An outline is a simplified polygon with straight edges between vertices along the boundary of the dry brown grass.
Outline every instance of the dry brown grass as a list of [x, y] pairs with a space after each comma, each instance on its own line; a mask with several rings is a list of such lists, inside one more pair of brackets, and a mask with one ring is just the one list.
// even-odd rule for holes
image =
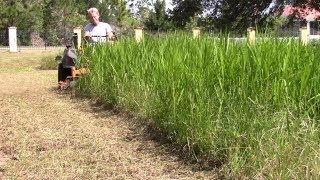
[[55, 56], [57, 54], [62, 53], [59, 51], [38, 51], [32, 50], [34, 51], [25, 51], [16, 53], [12, 53], [4, 51], [0, 51], [0, 72], [6, 72], [27, 71], [32, 71], [35, 67], [39, 67], [40, 65], [40, 61], [45, 57], [51, 56]]
[[147, 130], [147, 126], [135, 119], [126, 117], [104, 109], [88, 100], [72, 98], [70, 95], [56, 91], [56, 71], [45, 71], [37, 70], [41, 57], [48, 55], [47, 52], [18, 53], [14, 54], [0, 52], [0, 150], [0, 179], [110, 179], [212, 179], [217, 178], [215, 171], [204, 171], [187, 161], [182, 160], [170, 150], [166, 144], [155, 141]]

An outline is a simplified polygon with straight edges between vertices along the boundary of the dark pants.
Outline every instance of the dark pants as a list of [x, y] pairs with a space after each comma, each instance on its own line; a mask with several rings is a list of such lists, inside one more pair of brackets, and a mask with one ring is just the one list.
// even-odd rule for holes
[[61, 62], [58, 67], [58, 82], [63, 81], [65, 81], [67, 77], [72, 75], [71, 72], [71, 68], [64, 68]]

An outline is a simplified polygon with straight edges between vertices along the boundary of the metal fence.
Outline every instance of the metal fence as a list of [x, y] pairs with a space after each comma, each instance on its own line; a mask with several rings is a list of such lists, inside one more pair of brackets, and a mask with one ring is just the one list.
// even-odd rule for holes
[[[57, 50], [64, 49], [66, 44], [72, 42], [73, 30], [74, 29], [66, 29], [58, 31], [48, 31], [40, 33], [35, 32], [30, 30], [21, 30], [17, 29], [17, 41], [18, 51], [23, 50]], [[8, 30], [0, 30], [0, 50], [9, 50], [9, 34]]]
[[21, 30], [17, 29], [17, 40], [18, 46], [30, 46], [37, 47], [56, 46], [62, 46], [71, 41], [72, 41], [73, 31], [73, 29], [65, 29], [57, 31], [47, 31], [40, 33], [34, 31], [28, 30]]
[[[65, 46], [39, 46], [41, 47], [35, 46], [18, 46], [18, 51], [33, 50], [35, 51], [40, 50], [48, 50], [52, 51], [59, 50], [64, 50], [65, 48]], [[9, 51], [9, 46], [0, 46], [0, 51]]]
[[[73, 33], [73, 29], [66, 29], [57, 31], [49, 32], [50, 31], [39, 33], [41, 34], [28, 30], [21, 30], [17, 29], [17, 40], [18, 50], [57, 50], [64, 49], [66, 43], [72, 42]], [[300, 32], [300, 24], [297, 23], [290, 27], [285, 27], [277, 30], [273, 35], [279, 38], [286, 38], [288, 37], [299, 38]], [[320, 37], [320, 26], [318, 22], [310, 24], [310, 40], [318, 40]], [[8, 30], [0, 30], [0, 50], [9, 50], [8, 43]], [[162, 37], [167, 35], [173, 32], [165, 31], [144, 31], [145, 35], [153, 37]], [[115, 31], [121, 33], [115, 33], [120, 37], [126, 37], [130, 36], [134, 37], [134, 31], [131, 29], [121, 32], [124, 30], [119, 30]], [[228, 34], [228, 37], [237, 40], [241, 41], [246, 39], [246, 34]], [[221, 36], [221, 33], [216, 33], [213, 31], [207, 31], [202, 33], [204, 33], [210, 36], [215, 37]], [[192, 31], [188, 32], [192, 37]]]
[[299, 37], [300, 33], [300, 28], [298, 27], [293, 26], [295, 27], [288, 27], [277, 29], [275, 32], [275, 36], [278, 37], [282, 38], [289, 37]]
[[3, 46], [8, 46], [8, 30], [0, 30], [0, 47]]
[[312, 22], [310, 24], [310, 35], [320, 35], [320, 22], [316, 21]]

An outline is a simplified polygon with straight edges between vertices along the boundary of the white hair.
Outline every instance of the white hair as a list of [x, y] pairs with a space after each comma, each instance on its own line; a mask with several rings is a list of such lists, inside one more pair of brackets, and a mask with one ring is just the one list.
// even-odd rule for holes
[[95, 12], [99, 13], [98, 9], [93, 7], [87, 10], [88, 13], [95, 13]]

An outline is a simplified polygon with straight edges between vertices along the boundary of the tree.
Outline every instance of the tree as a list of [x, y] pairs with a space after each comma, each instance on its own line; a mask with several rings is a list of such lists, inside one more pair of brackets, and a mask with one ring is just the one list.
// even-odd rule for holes
[[62, 1], [64, 0], [44, 0], [43, 17], [44, 22], [43, 25], [43, 30], [42, 36], [46, 41], [47, 45], [63, 44], [70, 40], [73, 34], [73, 28], [78, 26], [82, 26], [86, 21], [85, 12], [83, 8], [85, 4], [80, 2], [76, 0]]
[[39, 30], [42, 26], [43, 21], [42, 16], [42, 0], [17, 0], [15, 1], [11, 0], [6, 1], [0, 1], [0, 7], [1, 11], [0, 13], [1, 17], [0, 24], [0, 30], [6, 30], [9, 26], [14, 26], [18, 28], [18, 43], [27, 44], [31, 40], [30, 34], [37, 35]]
[[170, 23], [168, 17], [168, 16], [166, 13], [165, 5], [165, 1], [163, 0], [156, 0], [155, 4], [154, 5], [154, 12], [151, 12], [149, 17], [146, 22], [146, 27], [150, 30], [167, 30], [169, 27], [170, 29]]
[[7, 1], [1, 1], [0, 4], [0, 9], [1, 21], [0, 28], [6, 28], [10, 26], [16, 26], [23, 29], [24, 28], [28, 27], [29, 28], [36, 28], [40, 26], [41, 26], [42, 20], [41, 12], [42, 6], [42, 0], [38, 0], [34, 1], [30, 0], [9, 0]]
[[243, 32], [250, 26], [259, 26], [262, 22], [261, 16], [261, 12], [270, 4], [270, 0], [253, 0], [249, 1], [243, 0], [236, 1], [232, 0], [220, 0], [216, 6], [217, 10], [213, 13], [208, 16], [213, 17], [215, 26], [225, 31], [230, 31]]
[[153, 2], [149, 0], [130, 0], [128, 1], [129, 9], [133, 17], [143, 21], [147, 19], [148, 18], [150, 14], [151, 8], [153, 6]]
[[300, 0], [296, 1], [292, 1], [292, 5], [296, 7], [309, 7], [314, 8], [318, 10], [320, 9], [320, 1], [318, 0]]
[[126, 19], [128, 15], [128, 11], [126, 7], [126, 2], [123, 0], [118, 0], [117, 5], [117, 16], [116, 14], [118, 24], [121, 26], [124, 24]]
[[131, 28], [133, 26], [144, 26], [144, 25], [150, 17], [152, 11], [151, 7], [153, 6], [153, 2], [149, 0], [128, 0], [128, 4], [130, 15], [129, 19], [131, 20], [130, 24]]
[[203, 6], [205, 1], [203, 0], [173, 0], [173, 3], [174, 7], [170, 14], [172, 14], [171, 19], [177, 27], [181, 28], [185, 27], [185, 26], [190, 19], [191, 18], [196, 16], [202, 14], [203, 10], [204, 10], [204, 6]]

